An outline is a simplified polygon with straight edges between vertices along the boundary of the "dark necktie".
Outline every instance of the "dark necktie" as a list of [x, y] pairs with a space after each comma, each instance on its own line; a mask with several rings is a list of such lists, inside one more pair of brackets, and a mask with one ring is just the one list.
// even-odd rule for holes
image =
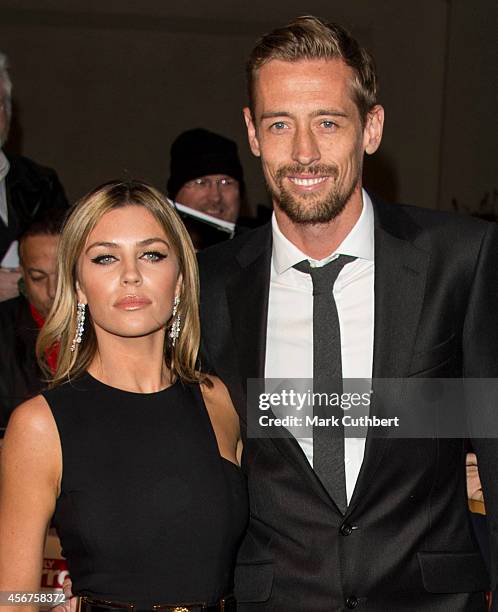
[[[307, 259], [293, 266], [298, 270], [310, 274], [313, 285], [313, 393], [337, 394], [339, 398], [342, 393], [342, 366], [340, 328], [338, 314], [333, 292], [334, 283], [343, 267], [357, 258], [350, 256], [342, 255], [321, 267], [311, 267]], [[324, 406], [317, 406], [315, 401], [314, 416], [338, 417], [340, 427], [316, 426], [313, 430], [313, 468], [323, 485], [342, 512], [346, 513], [347, 503], [344, 455], [344, 433], [341, 421], [343, 414], [340, 406], [326, 407], [326, 414], [323, 410]]]

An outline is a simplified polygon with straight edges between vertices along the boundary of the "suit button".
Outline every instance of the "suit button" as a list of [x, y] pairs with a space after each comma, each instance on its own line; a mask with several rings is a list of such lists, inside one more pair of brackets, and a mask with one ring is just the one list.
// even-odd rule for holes
[[353, 529], [353, 528], [350, 524], [346, 523], [343, 523], [340, 528], [340, 533], [344, 536], [348, 536], [352, 533]]
[[347, 598], [346, 603], [346, 607], [349, 609], [354, 609], [358, 606], [359, 602], [357, 598], [355, 596], [351, 596]]

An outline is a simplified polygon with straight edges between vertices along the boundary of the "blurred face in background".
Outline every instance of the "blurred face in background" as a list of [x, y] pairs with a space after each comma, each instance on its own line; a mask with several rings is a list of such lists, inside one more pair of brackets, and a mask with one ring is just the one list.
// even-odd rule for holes
[[25, 285], [27, 300], [33, 305], [43, 318], [46, 318], [54, 300], [57, 281], [57, 251], [59, 240], [59, 235], [39, 235], [27, 236], [21, 241], [20, 248], [21, 270]]
[[239, 182], [228, 175], [222, 174], [201, 176], [184, 184], [178, 192], [175, 199], [178, 202], [199, 211], [229, 222], [236, 223], [240, 209], [240, 191]]

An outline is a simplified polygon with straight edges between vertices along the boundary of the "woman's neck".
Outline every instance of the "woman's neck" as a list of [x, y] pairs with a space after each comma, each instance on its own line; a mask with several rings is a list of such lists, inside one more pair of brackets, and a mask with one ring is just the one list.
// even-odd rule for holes
[[164, 332], [158, 336], [156, 335], [139, 338], [122, 338], [115, 336], [103, 338], [97, 334], [98, 344], [97, 354], [88, 369], [90, 374], [105, 384], [128, 391], [143, 393], [157, 392], [171, 385], [171, 372], [164, 362]]

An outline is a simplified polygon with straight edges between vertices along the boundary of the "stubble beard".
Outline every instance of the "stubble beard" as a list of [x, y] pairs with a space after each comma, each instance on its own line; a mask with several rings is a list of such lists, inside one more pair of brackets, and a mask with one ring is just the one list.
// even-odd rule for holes
[[[361, 168], [358, 169], [351, 182], [341, 188], [337, 183], [338, 169], [335, 165], [317, 165], [310, 168], [299, 165], [290, 165], [279, 168], [275, 175], [275, 181], [278, 187], [278, 191], [267, 182], [268, 189], [274, 202], [294, 224], [307, 225], [328, 223], [337, 217], [342, 213], [358, 185], [361, 172]], [[315, 174], [319, 176], [329, 176], [333, 183], [332, 187], [324, 194], [304, 193], [296, 196], [284, 187], [284, 178], [289, 175], [298, 175], [301, 174]]]

